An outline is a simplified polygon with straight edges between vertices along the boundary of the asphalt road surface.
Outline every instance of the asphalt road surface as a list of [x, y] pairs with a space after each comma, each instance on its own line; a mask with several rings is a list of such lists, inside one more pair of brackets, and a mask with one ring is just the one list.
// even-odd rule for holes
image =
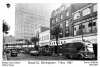
[[25, 61], [30, 60], [67, 60], [62, 57], [54, 56], [31, 56], [30, 54], [18, 53], [18, 56], [16, 57], [11, 57], [9, 53], [7, 56], [9, 58], [6, 60], [27, 60]]

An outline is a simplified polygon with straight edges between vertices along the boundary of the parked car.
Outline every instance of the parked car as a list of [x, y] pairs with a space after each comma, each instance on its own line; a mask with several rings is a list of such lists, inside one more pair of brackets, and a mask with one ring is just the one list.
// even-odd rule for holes
[[18, 56], [18, 51], [16, 49], [12, 49], [11, 52], [11, 56]]
[[21, 53], [25, 53], [25, 51], [23, 50], [18, 51]]
[[51, 56], [52, 54], [52, 52], [48, 49], [42, 49], [38, 52], [40, 52], [40, 55], [47, 56]]
[[44, 56], [51, 56], [52, 54], [53, 53], [49, 50], [45, 50]]
[[31, 56], [35, 55], [33, 56], [38, 56], [39, 55], [39, 51], [33, 50], [30, 51]]

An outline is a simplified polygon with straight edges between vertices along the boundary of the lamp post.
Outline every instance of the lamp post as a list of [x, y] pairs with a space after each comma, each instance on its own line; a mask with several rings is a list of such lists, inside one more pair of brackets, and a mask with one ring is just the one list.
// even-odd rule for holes
[[82, 34], [82, 41], [84, 41], [83, 36], [83, 26], [81, 22], [81, 25], [82, 29], [81, 27], [82, 32], [81, 30]]

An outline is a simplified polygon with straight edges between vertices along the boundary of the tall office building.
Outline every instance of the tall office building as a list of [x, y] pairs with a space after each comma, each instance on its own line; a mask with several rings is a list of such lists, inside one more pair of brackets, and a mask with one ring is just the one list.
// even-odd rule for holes
[[15, 6], [15, 37], [18, 39], [30, 39], [30, 38], [35, 36], [34, 30], [39, 27], [41, 26], [48, 27], [49, 27], [50, 23], [49, 24], [50, 15], [50, 11], [47, 9], [49, 8], [48, 4], [43, 4], [37, 3], [31, 4], [33, 3], [17, 3]]

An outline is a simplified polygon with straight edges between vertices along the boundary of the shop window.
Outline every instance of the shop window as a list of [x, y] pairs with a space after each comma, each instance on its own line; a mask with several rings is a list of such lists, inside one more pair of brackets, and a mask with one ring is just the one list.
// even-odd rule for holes
[[93, 12], [96, 12], [97, 10], [97, 4], [93, 5]]
[[89, 7], [85, 9], [82, 11], [82, 16], [84, 16], [90, 14], [91, 12], [90, 8]]

